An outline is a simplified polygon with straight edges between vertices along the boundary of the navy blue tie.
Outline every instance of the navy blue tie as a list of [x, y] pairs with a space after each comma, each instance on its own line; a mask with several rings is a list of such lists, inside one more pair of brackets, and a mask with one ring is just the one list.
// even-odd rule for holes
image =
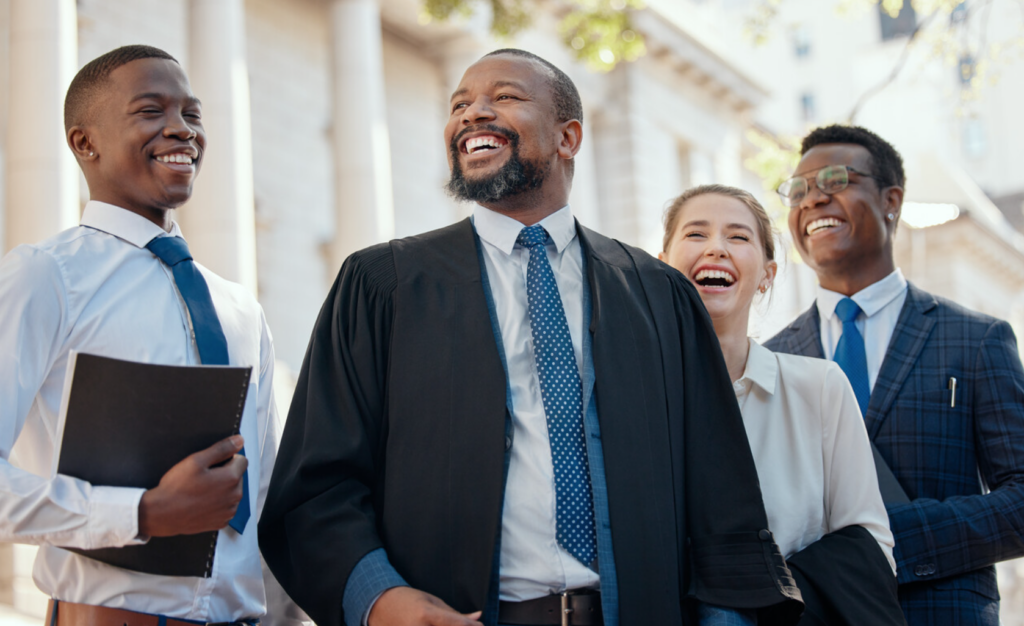
[[523, 228], [516, 242], [530, 251], [527, 273], [528, 309], [536, 362], [551, 448], [556, 491], [557, 519], [557, 542], [568, 552], [586, 566], [596, 559], [596, 537], [589, 468], [583, 422], [582, 386], [564, 309], [545, 247], [549, 234], [539, 225]]
[[847, 297], [840, 300], [835, 309], [835, 313], [842, 322], [843, 331], [835, 351], [834, 360], [846, 374], [855, 393], [862, 415], [866, 415], [870, 396], [870, 388], [868, 375], [865, 344], [862, 336], [855, 325], [855, 321], [861, 309], [853, 300]]
[[[189, 311], [201, 362], [205, 365], [229, 365], [227, 342], [213, 303], [208, 286], [195, 264], [184, 239], [179, 237], [162, 236], [154, 239], [146, 246], [149, 250], [171, 268], [175, 283]], [[250, 515], [248, 482], [246, 474], [243, 478], [243, 497], [229, 525], [239, 533], [243, 532]], [[244, 447], [240, 453], [245, 456]]]

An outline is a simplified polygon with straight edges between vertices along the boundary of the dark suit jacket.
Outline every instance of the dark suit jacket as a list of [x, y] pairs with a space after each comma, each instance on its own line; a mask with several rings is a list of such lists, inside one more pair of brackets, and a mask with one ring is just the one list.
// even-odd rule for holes
[[[998, 593], [993, 563], [1024, 555], [1024, 374], [1012, 329], [1004, 322], [965, 308], [910, 286], [864, 417], [869, 435], [913, 502], [887, 508], [894, 536], [901, 602], [909, 624], [998, 624]], [[774, 351], [822, 358], [818, 309], [815, 305], [764, 345]], [[957, 379], [955, 407], [948, 383], [951, 376]]]
[[[396, 569], [413, 586], [436, 595], [461, 612], [483, 609], [498, 593], [490, 581], [503, 504], [506, 409], [506, 382], [486, 304], [472, 225], [466, 220], [444, 229], [363, 250], [347, 260], [318, 320], [297, 386], [259, 528], [263, 555], [286, 590], [321, 626], [343, 623], [341, 596], [351, 571], [365, 554], [383, 545]], [[799, 594], [769, 534], [752, 459], [733, 392], [710, 321], [691, 285], [679, 273], [641, 252], [580, 227], [593, 305], [591, 325], [596, 399], [602, 437], [622, 626], [683, 624], [687, 594], [716, 605], [763, 609], [761, 624], [791, 623], [800, 611]]]

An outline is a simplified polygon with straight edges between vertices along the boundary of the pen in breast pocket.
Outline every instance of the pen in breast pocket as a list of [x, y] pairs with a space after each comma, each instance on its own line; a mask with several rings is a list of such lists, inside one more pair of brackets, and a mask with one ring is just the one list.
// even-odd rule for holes
[[956, 393], [957, 379], [954, 377], [949, 377], [948, 388], [950, 391], [951, 389], [950, 407], [955, 409]]

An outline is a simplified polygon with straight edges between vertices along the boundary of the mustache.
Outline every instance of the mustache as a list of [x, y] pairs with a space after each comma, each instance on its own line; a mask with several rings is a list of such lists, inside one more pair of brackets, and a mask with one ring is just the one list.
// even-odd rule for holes
[[462, 138], [468, 134], [483, 131], [487, 131], [506, 138], [509, 142], [511, 148], [517, 148], [519, 140], [519, 134], [513, 130], [501, 127], [495, 124], [484, 124], [482, 125], [475, 125], [464, 129], [455, 135], [450, 142], [450, 150], [453, 155], [457, 155], [459, 151], [458, 146]]

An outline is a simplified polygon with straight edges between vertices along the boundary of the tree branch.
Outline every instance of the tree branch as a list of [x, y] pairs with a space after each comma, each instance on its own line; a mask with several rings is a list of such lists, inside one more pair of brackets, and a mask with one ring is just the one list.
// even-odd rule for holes
[[940, 11], [936, 10], [918, 23], [910, 34], [902, 52], [900, 56], [888, 77], [874, 87], [863, 93], [855, 104], [847, 118], [847, 124], [853, 124], [856, 116], [869, 99], [882, 91], [890, 85], [898, 77], [909, 58], [910, 52], [915, 41], [920, 33], [924, 28]]

